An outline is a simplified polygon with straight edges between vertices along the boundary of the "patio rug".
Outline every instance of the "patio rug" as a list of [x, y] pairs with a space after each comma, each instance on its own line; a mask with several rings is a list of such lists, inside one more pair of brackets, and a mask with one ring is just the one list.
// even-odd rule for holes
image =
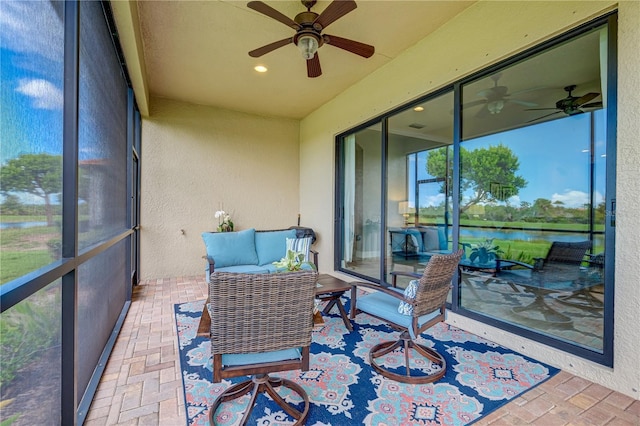
[[[421, 342], [436, 349], [444, 356], [447, 363], [447, 374], [437, 382], [424, 385], [409, 385], [386, 379], [374, 371], [367, 362], [370, 347], [383, 340], [393, 340], [399, 334], [380, 321], [365, 314], [359, 314], [353, 330], [350, 334], [337, 314], [324, 315], [325, 325], [314, 331], [309, 372], [294, 371], [275, 373], [274, 376], [288, 378], [300, 384], [308, 393], [311, 404], [307, 425], [463, 425], [472, 423], [555, 375], [559, 370], [507, 349], [477, 336], [442, 323], [422, 334]], [[209, 339], [195, 336], [204, 301], [174, 305], [188, 425], [208, 425], [208, 408], [218, 395], [232, 384], [245, 379], [241, 377], [212, 384], [212, 362]], [[291, 419], [267, 397], [260, 397], [251, 417], [260, 425], [274, 425], [291, 424]], [[237, 424], [242, 415], [235, 410], [241, 403], [225, 404], [217, 412], [219, 424]], [[403, 360], [401, 355], [385, 359], [387, 365]], [[247, 396], [238, 401], [249, 401]], [[345, 301], [348, 309], [348, 297]]]

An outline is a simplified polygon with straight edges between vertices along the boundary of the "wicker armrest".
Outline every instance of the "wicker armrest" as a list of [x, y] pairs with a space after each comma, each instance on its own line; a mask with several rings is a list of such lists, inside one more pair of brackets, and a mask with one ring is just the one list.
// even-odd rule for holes
[[410, 272], [398, 271], [393, 271], [390, 273], [392, 277], [392, 285], [393, 287], [397, 287], [397, 276], [405, 276], [410, 277], [415, 279], [419, 279], [422, 275], [421, 273]]
[[352, 292], [356, 290], [358, 286], [359, 287], [363, 287], [371, 289], [382, 292], [400, 300], [404, 300], [404, 294], [395, 290], [391, 286], [387, 286], [378, 284], [374, 284], [365, 282], [353, 282], [351, 284], [352, 288]]
[[209, 266], [209, 273], [212, 273], [214, 270], [215, 260], [211, 257], [207, 255], [201, 257], [206, 260], [208, 262]]

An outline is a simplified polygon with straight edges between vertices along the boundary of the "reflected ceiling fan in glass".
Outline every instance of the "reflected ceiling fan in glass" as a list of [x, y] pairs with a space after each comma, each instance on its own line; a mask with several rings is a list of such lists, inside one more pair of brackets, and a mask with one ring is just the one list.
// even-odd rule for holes
[[540, 120], [560, 113], [564, 113], [570, 116], [580, 114], [585, 112], [584, 109], [595, 108], [602, 108], [603, 104], [602, 101], [590, 102], [601, 94], [593, 91], [579, 97], [572, 95], [573, 90], [575, 90], [577, 86], [575, 85], [565, 86], [564, 90], [568, 92], [568, 96], [557, 101], [555, 108], [536, 108], [526, 109], [530, 111], [556, 110], [553, 112], [528, 121], [528, 123]]
[[510, 104], [515, 104], [527, 107], [534, 107], [539, 105], [536, 103], [514, 98], [514, 96], [527, 92], [539, 89], [537, 88], [527, 89], [509, 94], [509, 87], [498, 85], [498, 81], [502, 75], [500, 72], [490, 76], [494, 83], [493, 87], [479, 91], [476, 95], [485, 99], [478, 100], [469, 102], [463, 105], [463, 109], [482, 105], [483, 107], [476, 113], [476, 117], [482, 118], [486, 116], [499, 114]]

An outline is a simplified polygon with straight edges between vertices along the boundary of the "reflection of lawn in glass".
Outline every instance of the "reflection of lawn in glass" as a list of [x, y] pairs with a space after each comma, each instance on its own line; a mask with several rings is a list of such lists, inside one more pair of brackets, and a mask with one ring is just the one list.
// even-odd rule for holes
[[[0, 285], [24, 275], [50, 263], [54, 260], [46, 242], [55, 239], [60, 239], [61, 235], [60, 227], [32, 227], [30, 228], [13, 228], [3, 229], [0, 241], [0, 263], [2, 266], [0, 273]], [[20, 222], [25, 221], [37, 221], [38, 216], [16, 216], [21, 218]], [[1, 221], [5, 221], [4, 215]]]

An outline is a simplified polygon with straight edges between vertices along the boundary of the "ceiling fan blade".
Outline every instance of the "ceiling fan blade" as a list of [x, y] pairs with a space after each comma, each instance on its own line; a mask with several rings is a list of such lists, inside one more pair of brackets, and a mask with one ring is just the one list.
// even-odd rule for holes
[[488, 103], [486, 99], [481, 99], [483, 100], [478, 100], [467, 103], [462, 105], [462, 107], [463, 109], [468, 108], [479, 105]]
[[509, 96], [518, 96], [518, 95], [534, 91], [536, 91], [550, 89], [546, 86], [537, 86], [532, 88], [524, 89], [520, 90], [509, 94]]
[[527, 111], [534, 111], [551, 110], [556, 110], [559, 108], [528, 108], [524, 110]]
[[317, 51], [313, 58], [310, 59], [306, 61], [307, 63], [307, 69], [308, 77], [311, 78], [319, 77], [322, 73], [319, 58]]
[[575, 100], [575, 105], [580, 107], [581, 106], [586, 103], [589, 102], [601, 94], [593, 92], [592, 92], [586, 94]]
[[250, 8], [265, 15], [282, 23], [296, 30], [300, 30], [301, 26], [293, 20], [270, 6], [269, 6], [261, 1], [250, 1], [246, 6]]
[[375, 50], [374, 46], [368, 45], [363, 43], [348, 39], [336, 36], [325, 34], [323, 37], [324, 42], [331, 45], [342, 49], [366, 58], [370, 57], [374, 54]]
[[533, 102], [526, 101], [514, 99], [505, 99], [505, 102], [508, 102], [524, 106], [530, 107], [534, 107], [538, 106], [538, 104]]
[[293, 38], [291, 37], [289, 38], [283, 39], [266, 45], [259, 48], [253, 50], [249, 52], [249, 56], [256, 58], [291, 43], [293, 43]]
[[357, 8], [357, 6], [354, 0], [335, 0], [327, 6], [316, 19], [314, 22], [314, 27], [316, 23], [321, 26], [321, 30], [325, 28], [338, 19]]
[[592, 102], [594, 103], [584, 104], [579, 107], [581, 108], [599, 108], [603, 107], [603, 103], [601, 102]]
[[540, 120], [542, 119], [562, 112], [563, 111], [558, 111], [551, 113], [528, 121], [525, 123], [529, 123]]

